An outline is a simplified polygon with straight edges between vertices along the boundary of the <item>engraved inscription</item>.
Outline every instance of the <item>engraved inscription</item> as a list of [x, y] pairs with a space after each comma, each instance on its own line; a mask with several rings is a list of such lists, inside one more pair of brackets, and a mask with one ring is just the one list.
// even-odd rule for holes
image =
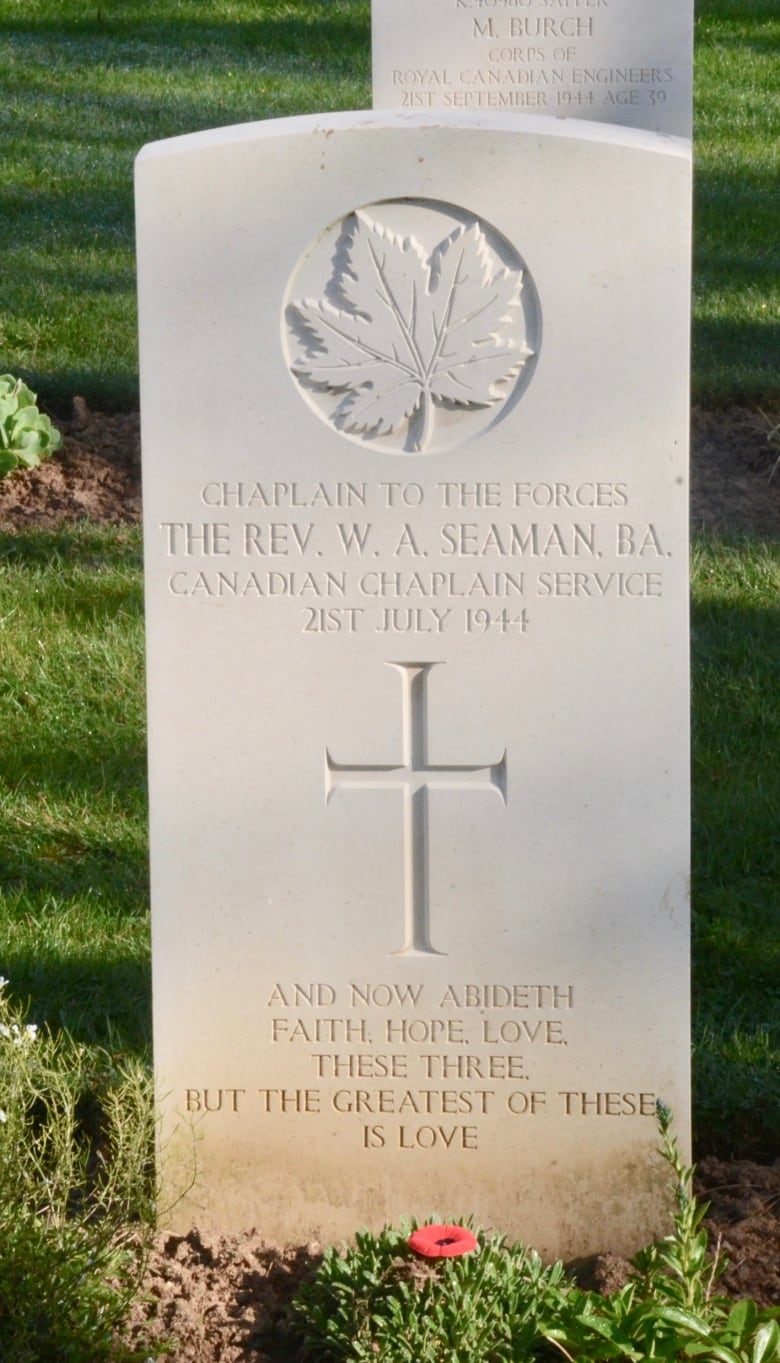
[[507, 796], [506, 750], [497, 764], [479, 766], [430, 765], [427, 754], [427, 676], [435, 663], [390, 663], [400, 674], [402, 685], [402, 762], [395, 765], [348, 765], [335, 761], [326, 748], [325, 759], [325, 790], [327, 802], [336, 788], [362, 789], [399, 789], [403, 796], [404, 846], [404, 944], [394, 955], [442, 955], [431, 944], [429, 931], [428, 794], [430, 788], [495, 790], [505, 803]]
[[376, 107], [530, 112], [626, 125], [689, 136], [691, 119], [690, 66], [693, 0], [655, 0], [651, 7], [638, 0], [427, 0], [424, 17], [410, 0], [371, 0], [375, 19], [374, 66], [374, 103]]
[[[364, 1151], [391, 1148], [412, 1152], [488, 1151], [497, 1124], [506, 1118], [580, 1121], [584, 1119], [655, 1120], [656, 1095], [646, 1083], [614, 1085], [610, 1088], [564, 1087], [566, 1080], [555, 1082], [549, 1065], [566, 1064], [566, 1048], [578, 1046], [579, 1032], [575, 1020], [575, 988], [572, 984], [476, 982], [433, 983], [355, 979], [337, 987], [322, 980], [271, 983], [265, 991], [269, 1042], [288, 1056], [285, 1068], [305, 1057], [287, 1087], [271, 1086], [259, 1075], [245, 1076], [243, 1087], [212, 1086], [203, 1080], [183, 1090], [183, 1111], [198, 1122], [333, 1120], [353, 1125], [354, 1139]], [[539, 1064], [547, 1068], [547, 1087], [540, 1079]]]
[[[649, 520], [624, 520], [634, 502], [627, 482], [615, 480], [555, 481], [446, 480], [438, 481], [367, 480], [359, 483], [265, 482], [235, 480], [206, 483], [199, 490], [199, 503], [220, 510], [225, 520], [174, 518], [157, 523], [165, 558], [172, 561], [166, 587], [178, 599], [252, 602], [279, 610], [285, 602], [296, 602], [297, 627], [304, 636], [349, 635], [505, 637], [510, 644], [545, 626], [537, 608], [545, 602], [593, 602], [654, 603], [664, 596], [663, 562], [672, 557], [665, 526]], [[371, 519], [350, 521], [337, 518], [344, 507], [359, 508]], [[489, 563], [523, 560], [523, 568], [486, 570]], [[317, 508], [317, 519], [294, 519], [295, 509]], [[534, 560], [551, 560], [554, 567], [537, 570]], [[536, 512], [555, 514], [555, 519], [535, 519]], [[282, 508], [293, 518], [276, 519]]]
[[[665, 526], [648, 520], [623, 520], [635, 502], [626, 481], [596, 478], [583, 481], [444, 480], [440, 481], [367, 480], [359, 483], [265, 482], [237, 479], [206, 483], [198, 490], [199, 503], [220, 511], [225, 520], [170, 518], [157, 523], [164, 555], [172, 563], [166, 589], [176, 600], [242, 602], [279, 611], [293, 603], [296, 628], [305, 636], [463, 636], [469, 641], [504, 637], [509, 646], [545, 630], [549, 602], [554, 610], [615, 600], [625, 609], [644, 602], [652, 610], [665, 593], [664, 561], [671, 558]], [[337, 518], [345, 507], [360, 509], [370, 519], [350, 521]], [[317, 519], [294, 519], [295, 509], [317, 508]], [[552, 561], [549, 569], [536, 566], [536, 560]], [[488, 570], [488, 564], [518, 564]], [[292, 519], [276, 519], [283, 508]], [[535, 519], [537, 511], [556, 519]]]

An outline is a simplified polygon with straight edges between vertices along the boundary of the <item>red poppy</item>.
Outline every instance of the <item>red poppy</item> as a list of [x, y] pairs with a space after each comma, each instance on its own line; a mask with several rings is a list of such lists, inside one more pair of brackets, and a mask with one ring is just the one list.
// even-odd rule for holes
[[457, 1225], [426, 1225], [413, 1232], [408, 1241], [409, 1246], [417, 1253], [426, 1257], [448, 1257], [457, 1256], [472, 1252], [478, 1248], [478, 1242], [474, 1235], [465, 1227]]

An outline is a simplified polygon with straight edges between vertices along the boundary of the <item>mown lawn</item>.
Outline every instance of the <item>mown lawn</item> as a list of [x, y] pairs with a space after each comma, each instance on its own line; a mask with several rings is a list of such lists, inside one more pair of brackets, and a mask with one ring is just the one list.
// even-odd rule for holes
[[[0, 242], [5, 266], [0, 315], [0, 372], [22, 373], [47, 402], [66, 402], [78, 391], [95, 407], [138, 403], [132, 188], [133, 157], [145, 142], [199, 129], [324, 109], [360, 108], [370, 103], [369, 0], [129, 0], [0, 0], [0, 40], [5, 60], [0, 72], [0, 131], [5, 159], [0, 201]], [[696, 60], [696, 206], [693, 379], [695, 396], [713, 403], [775, 401], [780, 393], [777, 358], [780, 341], [780, 251], [777, 222], [780, 151], [780, 16], [775, 0], [698, 0]]]

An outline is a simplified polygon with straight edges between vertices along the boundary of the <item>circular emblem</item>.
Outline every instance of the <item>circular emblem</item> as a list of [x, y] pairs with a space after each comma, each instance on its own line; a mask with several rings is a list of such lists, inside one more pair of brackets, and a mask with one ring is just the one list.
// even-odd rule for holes
[[477, 216], [452, 205], [428, 200], [391, 200], [360, 208], [331, 226], [308, 248], [289, 281], [284, 304], [283, 331], [287, 364], [303, 398], [328, 425], [365, 446], [392, 453], [432, 453], [458, 445], [493, 426], [509, 412], [530, 382], [542, 335], [537, 293], [522, 258], [499, 232]]

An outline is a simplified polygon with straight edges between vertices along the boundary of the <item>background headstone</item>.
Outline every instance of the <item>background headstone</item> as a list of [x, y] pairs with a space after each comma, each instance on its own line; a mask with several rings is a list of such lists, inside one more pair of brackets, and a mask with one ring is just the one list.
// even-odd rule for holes
[[373, 102], [376, 108], [518, 112], [580, 118], [691, 137], [692, 121], [692, 68], [693, 0], [509, 0], [488, 4], [480, 0], [372, 0]]
[[665, 1229], [666, 1172], [656, 1159], [655, 1100], [671, 1105], [684, 1144], [688, 1125], [687, 380], [690, 164], [684, 144], [635, 131], [528, 118], [367, 113], [276, 121], [185, 137], [144, 149], [137, 170], [151, 806], [155, 1043], [166, 1197], [178, 1226], [255, 1227], [274, 1239], [335, 1238], [408, 1215], [468, 1215], [553, 1255], [631, 1249]]

